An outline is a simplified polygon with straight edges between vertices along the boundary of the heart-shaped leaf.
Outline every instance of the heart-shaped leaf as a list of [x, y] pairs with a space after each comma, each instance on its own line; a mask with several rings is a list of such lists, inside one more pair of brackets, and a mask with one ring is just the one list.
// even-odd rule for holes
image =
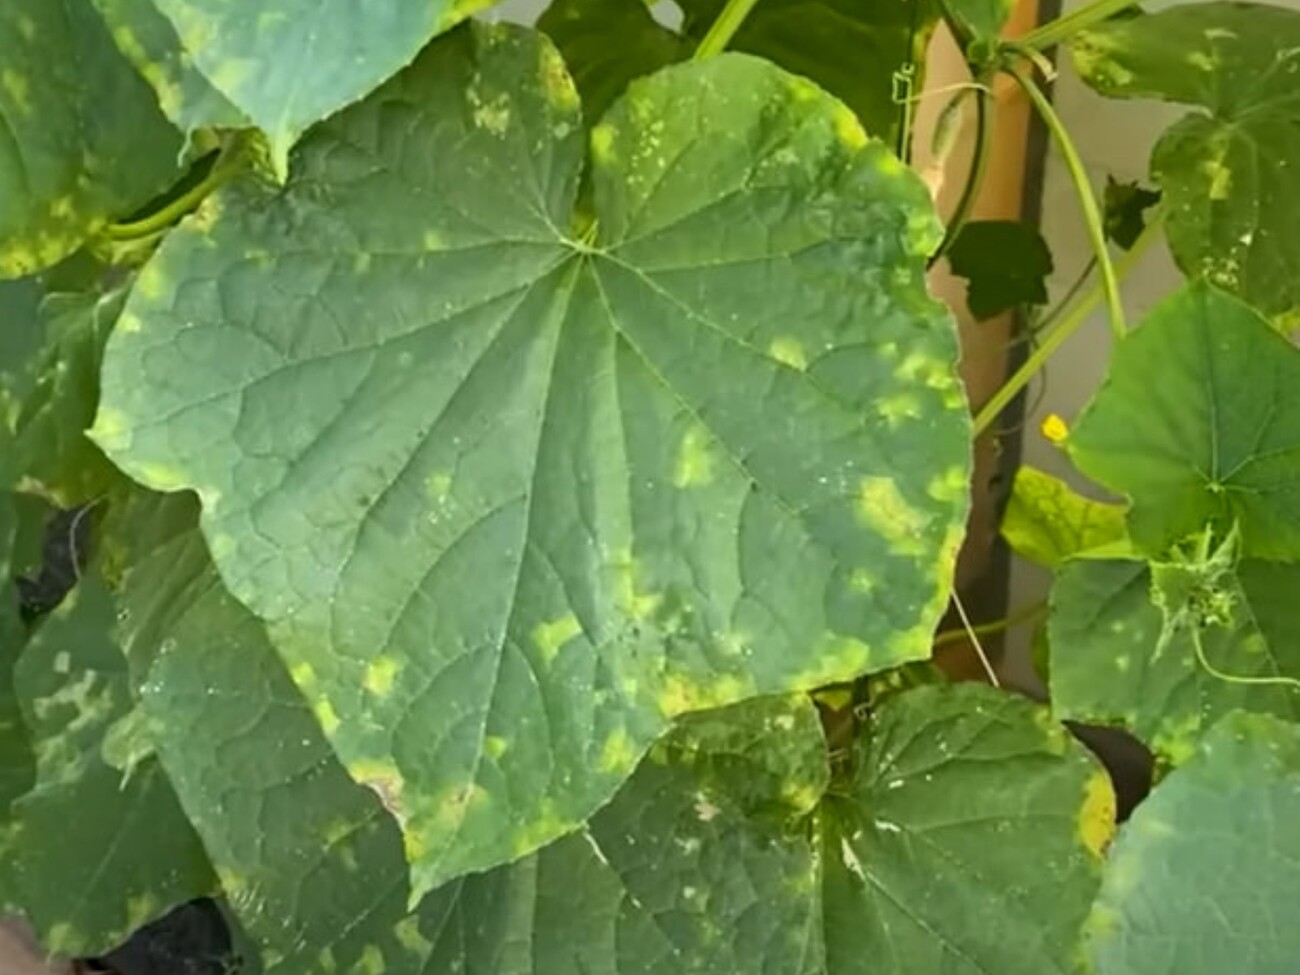
[[1197, 281], [1160, 303], [1115, 351], [1108, 378], [1067, 438], [1067, 450], [1079, 469], [1107, 487], [1130, 497], [1129, 529], [1134, 542], [1152, 558], [1163, 559], [1171, 546], [1200, 533], [1212, 522], [1223, 535], [1238, 524], [1245, 557], [1300, 560], [1300, 386], [1300, 351], [1271, 329], [1255, 311], [1219, 289]]
[[591, 199], [576, 203], [585, 147], [575, 91], [555, 51], [537, 33], [477, 24], [448, 36], [373, 98], [316, 129], [295, 156], [295, 176], [282, 191], [242, 183], [171, 235], [141, 276], [108, 349], [95, 436], [121, 466], [156, 489], [197, 488], [215, 561], [234, 595], [271, 623], [272, 637], [351, 774], [377, 791], [404, 826], [418, 894], [451, 877], [522, 855], [574, 828], [615, 791], [672, 716], [761, 694], [808, 687], [924, 657], [946, 598], [967, 504], [968, 426], [950, 319], [926, 293], [923, 261], [939, 235], [923, 186], [839, 105], [806, 82], [737, 54], [671, 69], [637, 85], [592, 133]]

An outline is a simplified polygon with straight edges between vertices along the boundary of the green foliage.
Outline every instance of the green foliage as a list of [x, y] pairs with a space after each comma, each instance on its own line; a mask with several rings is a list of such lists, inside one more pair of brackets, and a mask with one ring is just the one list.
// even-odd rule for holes
[[[269, 975], [626, 975], [645, 973], [1149, 975], [1161, 971], [1282, 975], [1300, 948], [1285, 923], [1300, 842], [1295, 756], [1300, 715], [1300, 352], [1279, 333], [1294, 320], [1295, 14], [1215, 3], [1115, 19], [1119, 0], [1098, 0], [1012, 44], [1000, 40], [1007, 4], [950, 2], [945, 9], [981, 85], [1003, 70], [1028, 81], [1032, 51], [1067, 42], [1092, 84], [1114, 95], [1163, 97], [1204, 108], [1163, 137], [1152, 165], [1161, 193], [1111, 183], [1104, 216], [1075, 165], [1090, 236], [1139, 253], [1163, 228], [1189, 283], [1118, 339], [1108, 377], [1061, 443], [1078, 468], [1123, 504], [1095, 502], [1032, 467], [1018, 470], [1001, 530], [1014, 550], [1058, 576], [1036, 653], [1050, 655], [1050, 709], [997, 689], [949, 683], [928, 660], [967, 517], [971, 427], [955, 371], [956, 329], [924, 285], [941, 236], [924, 184], [897, 156], [937, 10], [933, 4], [688, 0], [670, 29], [637, 0], [556, 0], [536, 30], [458, 22], [487, 4], [449, 0], [239, 3], [213, 0], [15, 0], [0, 15], [0, 273], [37, 275], [0, 283], [0, 910], [24, 913], [52, 951], [97, 955], [191, 897], [218, 897], [254, 964]], [[978, 315], [1044, 301], [1050, 255], [1027, 226], [966, 224], [948, 253]], [[1116, 802], [1106, 772], [1067, 734], [1061, 720], [1121, 725], [1153, 747], [1166, 774], [1112, 848]], [[1097, 289], [1067, 307], [978, 420], [983, 431], [1100, 299]], [[36, 584], [47, 576], [74, 584], [60, 606]]]
[[1050, 251], [1039, 233], [1021, 221], [993, 221], [976, 221], [965, 224], [947, 253], [952, 272], [968, 281], [967, 302], [969, 309], [977, 320], [984, 320], [1021, 306], [1046, 304], [1048, 299], [1045, 280], [1053, 269]]
[[0, 13], [0, 110], [5, 135], [0, 152], [0, 277], [13, 277], [42, 270], [67, 256], [110, 218], [144, 203], [173, 178], [181, 141], [160, 113], [147, 85], [114, 48], [109, 32], [87, 0], [50, 3], [45, 0], [8, 0]]
[[1066, 449], [1081, 471], [1131, 500], [1127, 523], [1133, 540], [1146, 554], [1159, 559], [1174, 545], [1210, 526], [1224, 533], [1238, 526], [1244, 555], [1283, 560], [1300, 557], [1300, 422], [1300, 351], [1276, 333], [1256, 311], [1209, 284], [1197, 282], [1162, 302], [1116, 351], [1107, 381], [1070, 434]]
[[1165, 195], [1170, 247], [1181, 269], [1238, 294], [1267, 315], [1292, 323], [1300, 314], [1300, 280], [1293, 274], [1300, 238], [1292, 208], [1300, 192], [1300, 117], [1300, 13], [1283, 8], [1240, 3], [1217, 2], [1180, 6], [1154, 14], [1113, 20], [1082, 35], [1072, 45], [1076, 65], [1085, 80], [1104, 95], [1128, 98], [1157, 98], [1200, 107], [1165, 132], [1153, 151], [1150, 173]]
[[[859, 129], [844, 107], [758, 60], [732, 55], [668, 70], [637, 85], [592, 133], [591, 209], [574, 208], [584, 144], [574, 94], [550, 46], [517, 29], [475, 27], [437, 44], [372, 100], [320, 126], [294, 155], [295, 176], [282, 191], [244, 184], [217, 197], [211, 222], [177, 229], [142, 274], [107, 353], [104, 400], [93, 436], [126, 471], [159, 491], [191, 486], [208, 500], [204, 530], [234, 595], [274, 624], [276, 644], [353, 775], [385, 791], [404, 828], [419, 890], [522, 854], [573, 829], [610, 795], [673, 715], [760, 694], [807, 688], [924, 657], [946, 594], [948, 561], [966, 510], [966, 429], [949, 322], [924, 294], [922, 260], [937, 239], [919, 182]], [[344, 148], [371, 137], [388, 146], [380, 176], [358, 183]], [[238, 290], [250, 316], [231, 320], [221, 291], [195, 287], [201, 280]], [[412, 191], [429, 203], [406, 219], [391, 219]], [[404, 159], [439, 158], [439, 172], [403, 172]], [[813, 320], [788, 303], [795, 292], [822, 310]], [[365, 607], [339, 627], [331, 605]], [[730, 234], [735, 226], [764, 227], [766, 239]], [[341, 448], [352, 456], [342, 476], [330, 456]], [[871, 593], [889, 578], [888, 613]], [[504, 177], [516, 192], [503, 196], [487, 188]], [[700, 124], [720, 131], [705, 143], [693, 137]], [[294, 296], [308, 279], [315, 301]], [[416, 539], [419, 558], [400, 555]]]
[[[855, 113], [867, 132], [893, 146], [897, 140], [907, 107], [898, 100], [909, 95], [900, 78], [906, 76], [919, 94], [924, 54], [937, 22], [937, 7], [929, 0], [909, 0], [905, 3], [864, 4], [856, 0], [762, 0], [747, 17], [732, 41], [730, 49], [758, 55], [796, 74], [807, 77], [843, 101]], [[680, 30], [672, 30], [655, 21], [643, 0], [554, 0], [538, 23], [554, 40], [572, 71], [589, 117], [598, 117], [633, 79], [691, 55], [726, 4], [724, 0], [682, 0], [679, 5], [684, 15]]]
[[1300, 852], [1300, 833], [1293, 826], [1300, 814], [1300, 733], [1296, 725], [1260, 715], [1235, 714], [1215, 726], [1191, 761], [1168, 777], [1123, 830], [1090, 922], [1090, 952], [1097, 975], [1145, 975], [1158, 971], [1208, 975], [1231, 971], [1262, 975], [1284, 975], [1292, 971], [1300, 942], [1300, 931], [1290, 921], [1289, 907], [1300, 894], [1300, 875], [1294, 867]]

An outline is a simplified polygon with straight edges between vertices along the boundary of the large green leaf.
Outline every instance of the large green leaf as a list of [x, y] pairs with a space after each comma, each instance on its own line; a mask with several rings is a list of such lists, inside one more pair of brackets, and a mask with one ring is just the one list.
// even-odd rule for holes
[[[909, 71], [918, 91], [924, 55], [937, 20], [937, 5], [929, 1], [870, 3], [855, 0], [766, 0], [754, 7], [730, 43], [730, 49], [756, 55], [810, 79], [848, 104], [870, 134], [894, 145], [905, 109], [894, 96], [906, 94], [895, 80], [895, 72]], [[642, 0], [554, 0], [538, 25], [552, 35], [571, 68], [589, 113], [595, 117], [635, 78], [690, 55], [725, 6], [725, 0], [681, 0], [684, 17], [680, 32], [669, 30], [651, 18]]]
[[[269, 973], [370, 972], [379, 960], [388, 974], [423, 972], [429, 948], [418, 917], [407, 918], [408, 884], [400, 834], [375, 795], [353, 782], [336, 759], [304, 700], [271, 647], [262, 624], [223, 590], [197, 529], [197, 505], [190, 495], [134, 499], [109, 542], [127, 565], [119, 603], [130, 624], [122, 629], [123, 649], [142, 683], [143, 703], [162, 764], [188, 817], [204, 842], [234, 916], [263, 953]], [[142, 544], [139, 531], [154, 535]]]
[[404, 826], [417, 889], [524, 854], [573, 828], [610, 796], [673, 715], [765, 693], [812, 687], [925, 656], [947, 593], [966, 508], [968, 428], [949, 317], [925, 294], [924, 259], [939, 235], [924, 188], [835, 101], [764, 62], [735, 54], [670, 70], [638, 85], [593, 133], [592, 209], [574, 207], [585, 145], [574, 90], [550, 44], [522, 29], [473, 25], [438, 43], [375, 97], [316, 129], [295, 156], [295, 176], [282, 191], [242, 182], [218, 198], [209, 226], [180, 226], [142, 273], [108, 349], [95, 437], [131, 475], [159, 490], [194, 486], [204, 500], [204, 531], [231, 592], [272, 624], [273, 640], [353, 776], [378, 791]]
[[51, 952], [68, 956], [99, 954], [117, 944], [143, 923], [186, 900], [211, 893], [215, 882], [201, 847], [155, 759], [127, 750], [137, 762], [115, 767], [103, 753], [106, 737], [131, 731], [134, 702], [124, 660], [113, 637], [118, 608], [111, 593], [96, 575], [88, 575], [31, 639], [18, 662], [14, 682], [36, 756], [36, 785], [12, 807], [16, 832], [0, 866], [8, 894], [16, 900]]
[[1294, 922], [1294, 907], [1300, 897], [1300, 727], [1265, 716], [1236, 714], [1225, 719], [1207, 736], [1195, 758], [1168, 776], [1139, 807], [1118, 838], [1090, 924], [1090, 953], [1096, 975], [1222, 975], [1231, 971], [1256, 975], [1290, 975], [1300, 954], [1300, 928]]
[[[446, 30], [495, 0], [345, 0], [323, 5], [317, 0], [262, 0], [256, 3], [222, 0], [151, 0], [153, 6], [170, 21], [185, 55], [232, 106], [268, 135], [273, 165], [283, 177], [289, 150], [309, 126], [363, 97], [410, 62], [432, 37]], [[147, 42], [163, 56], [169, 52], [172, 42], [160, 34]], [[142, 14], [135, 23], [156, 30]]]
[[1152, 557], [1162, 558], [1169, 547], [1214, 522], [1225, 532], [1238, 522], [1246, 556], [1275, 559], [1300, 559], [1300, 351], [1275, 332], [1255, 311], [1215, 287], [1197, 281], [1161, 303], [1115, 351], [1108, 378], [1070, 434], [1065, 446], [1081, 471], [1132, 500], [1128, 521], [1132, 539]]
[[824, 748], [811, 708], [785, 700], [749, 704], [690, 722], [647, 758], [629, 782], [583, 833], [555, 844], [522, 863], [454, 886], [458, 898], [435, 949], [436, 971], [456, 971], [461, 930], [473, 931], [472, 954], [485, 972], [662, 973], [758, 972], [839, 975], [897, 969], [913, 975], [1021, 975], [1077, 971], [1080, 930], [1100, 878], [1098, 849], [1113, 829], [1113, 794], [1103, 772], [1031, 703], [977, 687], [928, 687], [888, 699], [864, 732], [856, 779], [808, 814], [826, 778]]
[[1292, 163], [1300, 156], [1300, 12], [1275, 6], [1218, 2], [1181, 5], [1154, 14], [1113, 20], [1081, 34], [1071, 41], [1079, 74], [1103, 95], [1128, 98], [1157, 98], [1202, 107], [1205, 111], [1186, 116], [1162, 135], [1153, 152], [1150, 171], [1165, 195], [1169, 244], [1180, 267], [1188, 275], [1204, 275], [1269, 314], [1290, 320], [1300, 316], [1300, 231], [1292, 214], [1300, 193], [1300, 169]]
[[[126, 653], [151, 657], [144, 695], [163, 764], [208, 847], [235, 912], [269, 956], [272, 972], [332, 971], [546, 973], [856, 972], [869, 959], [894, 956], [916, 960], [910, 971], [947, 973], [1072, 971], [1078, 931], [1099, 877], [1098, 857], [1111, 832], [1112, 797], [1104, 775], [1034, 704], [977, 687], [931, 687], [887, 700], [868, 724], [856, 779], [843, 798], [826, 800], [827, 756], [816, 712], [800, 698], [769, 698], [686, 720], [642, 762], [635, 775], [586, 827], [516, 864], [452, 882], [426, 897], [416, 915], [406, 916], [407, 885], [398, 830], [373, 796], [347, 778], [257, 621], [222, 591], [196, 532], [178, 533], [126, 573], [124, 607], [135, 631]], [[184, 513], [190, 502], [182, 497], [159, 505]]]
[[1120, 541], [1125, 537], [1124, 509], [1118, 505], [1096, 501], [1079, 494], [1063, 481], [1031, 466], [1021, 466], [1016, 471], [1011, 492], [1000, 527], [1002, 536], [1017, 555], [1044, 566], [1056, 567], [1066, 560], [1089, 550]]
[[110, 27], [113, 39], [122, 53], [155, 90], [161, 109], [177, 128], [187, 134], [203, 127], [241, 127], [249, 124], [245, 116], [196, 69], [181, 43], [174, 25], [159, 10], [154, 0], [90, 0]]
[[7, 0], [0, 8], [0, 203], [0, 277], [14, 277], [51, 266], [70, 253], [109, 219], [126, 215], [161, 190], [176, 176], [180, 137], [159, 110], [154, 94], [116, 49], [103, 22], [87, 0]]
[[1069, 563], [1061, 570], [1053, 592], [1050, 625], [1051, 683], [1053, 707], [1058, 717], [1094, 723], [1122, 724], [1173, 764], [1187, 760], [1205, 730], [1230, 710], [1244, 709], [1300, 719], [1300, 689], [1276, 678], [1300, 679], [1300, 620], [1294, 612], [1296, 593], [1300, 591], [1300, 566], [1251, 560], [1225, 566], [1085, 560]]

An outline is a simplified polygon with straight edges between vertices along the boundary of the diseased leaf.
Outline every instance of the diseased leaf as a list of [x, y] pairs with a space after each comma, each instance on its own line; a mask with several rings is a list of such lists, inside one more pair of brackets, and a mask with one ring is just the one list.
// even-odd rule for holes
[[127, 937], [137, 927], [181, 902], [211, 893], [215, 882], [202, 849], [155, 760], [127, 748], [140, 762], [130, 769], [111, 766], [100, 750], [115, 725], [120, 736], [134, 707], [125, 664], [112, 635], [117, 620], [115, 600], [97, 575], [87, 575], [26, 645], [15, 672], [15, 688], [33, 744], [36, 761], [36, 787], [12, 806], [16, 830], [0, 867], [8, 891], [32, 923], [48, 951], [70, 957], [101, 954]]
[[[399, 831], [376, 796], [353, 782], [336, 759], [307, 705], [272, 648], [261, 623], [225, 592], [213, 569], [197, 527], [197, 506], [190, 495], [136, 497], [108, 541], [129, 564], [119, 599], [131, 623], [123, 634], [124, 650], [143, 684], [143, 708], [155, 732], [159, 759], [210, 856], [237, 921], [266, 957], [268, 975], [321, 971], [360, 972], [381, 969], [391, 975], [425, 973], [430, 944], [419, 928], [432, 916], [407, 917], [407, 871]], [[155, 536], [141, 542], [140, 530]]]
[[1160, 192], [1147, 189], [1136, 182], [1118, 182], [1108, 175], [1104, 195], [1104, 225], [1106, 236], [1124, 250], [1131, 249], [1146, 226], [1145, 212], [1160, 202], [1162, 197]]
[[948, 253], [948, 260], [953, 273], [968, 281], [967, 304], [976, 320], [985, 320], [1005, 311], [1026, 305], [1042, 305], [1048, 301], [1045, 279], [1053, 270], [1052, 258], [1046, 243], [1034, 228], [1018, 220], [971, 221], [963, 226]]
[[[11, 804], [34, 785], [35, 768], [30, 741], [13, 686], [13, 670], [27, 637], [20, 615], [17, 594], [13, 581], [16, 571], [12, 557], [13, 544], [18, 528], [18, 514], [8, 490], [0, 490], [0, 861], [6, 857], [5, 848]], [[0, 878], [0, 908], [6, 903], [6, 882]], [[8, 449], [6, 433], [0, 428], [0, 452]]]
[[571, 72], [588, 118], [599, 118], [626, 89], [629, 82], [689, 56], [694, 48], [690, 41], [656, 21], [644, 0], [553, 0], [536, 25], [555, 42]]
[[1149, 15], [1113, 20], [1079, 34], [1071, 41], [1076, 67], [1087, 82], [1105, 96], [1128, 98], [1156, 98], [1201, 107], [1164, 132], [1153, 152], [1150, 173], [1165, 195], [1168, 243], [1180, 268], [1191, 277], [1204, 276], [1285, 324], [1300, 316], [1300, 278], [1293, 272], [1300, 260], [1300, 226], [1294, 218], [1294, 203], [1300, 196], [1300, 168], [1292, 164], [1300, 155], [1300, 13], [1280, 7], [1242, 3], [1211, 2], [1179, 6]]
[[108, 294], [60, 294], [47, 296], [40, 312], [46, 342], [34, 373], [35, 381], [16, 418], [12, 459], [21, 471], [27, 490], [39, 488], [41, 493], [68, 508], [97, 499], [120, 476], [84, 434], [94, 419], [98, 398], [98, 376], [104, 345], [127, 296], [124, 288]]
[[[231, 105], [267, 134], [274, 168], [283, 177], [290, 148], [308, 127], [363, 97], [410, 62], [428, 41], [495, 0], [344, 0], [323, 6], [318, 0], [265, 0], [253, 5], [222, 0], [150, 0], [170, 21], [189, 60]], [[170, 46], [170, 39], [157, 50], [164, 53]]]
[[1137, 809], [1118, 838], [1090, 924], [1089, 952], [1096, 975], [1217, 975], [1236, 971], [1253, 975], [1290, 975], [1300, 952], [1300, 928], [1292, 922], [1300, 895], [1300, 727], [1268, 716], [1235, 714], [1224, 719], [1207, 736], [1193, 759], [1169, 775]]
[[90, 0], [109, 26], [114, 41], [121, 52], [154, 89], [163, 112], [181, 132], [187, 135], [202, 127], [238, 128], [249, 125], [247, 118], [196, 69], [183, 47], [173, 24], [161, 13], [153, 0]]
[[210, 227], [180, 226], [142, 273], [108, 349], [95, 437], [132, 476], [160, 490], [194, 486], [204, 500], [204, 531], [231, 592], [270, 623], [274, 642], [352, 776], [379, 792], [403, 825], [417, 895], [452, 877], [520, 856], [573, 829], [610, 797], [673, 716], [761, 694], [808, 688], [925, 657], [945, 602], [967, 505], [968, 423], [949, 318], [925, 293], [924, 260], [939, 236], [924, 186], [879, 144], [867, 141], [846, 108], [760, 60], [734, 54], [669, 70], [639, 84], [592, 133], [592, 210], [574, 208], [584, 147], [575, 93], [552, 47], [531, 31], [475, 25], [438, 42], [382, 92], [314, 130], [295, 156], [294, 176], [282, 191], [242, 182], [216, 200]]
[[1119, 541], [1125, 537], [1124, 509], [1120, 506], [1092, 500], [1079, 494], [1063, 481], [1031, 466], [1022, 466], [1016, 469], [1012, 491], [1003, 516], [1000, 532], [1016, 555], [1044, 566], [1053, 567], [1085, 551]]
[[[729, 50], [754, 54], [811, 80], [849, 105], [869, 134], [895, 146], [905, 109], [894, 97], [900, 92], [894, 73], [911, 69], [914, 88], [919, 91], [924, 54], [937, 23], [938, 6], [930, 1], [867, 4], [854, 0], [765, 0], [753, 8], [729, 44]], [[589, 117], [596, 118], [633, 79], [691, 55], [725, 6], [725, 0], [680, 0], [684, 21], [676, 32], [654, 21], [642, 0], [555, 0], [538, 25], [552, 35], [572, 70]]]
[[[436, 970], [455, 971], [459, 958], [484, 959], [484, 971], [688, 973], [758, 972], [832, 975], [876, 971], [885, 959], [904, 959], [908, 975], [1038, 974], [1077, 971], [1079, 931], [1100, 878], [1099, 852], [1113, 830], [1113, 796], [1105, 773], [1031, 703], [975, 686], [928, 686], [883, 702], [863, 736], [857, 779], [813, 810], [827, 777], [824, 747], [812, 708], [788, 700], [749, 703], [690, 723], [649, 754], [633, 777], [581, 834], [560, 841], [519, 864], [452, 885], [458, 896], [435, 948]], [[962, 795], [961, 810], [953, 812], [952, 795]], [[471, 932], [468, 952], [459, 932]]]
[[1205, 283], [1193, 283], [1158, 305], [1114, 353], [1108, 379], [1070, 433], [1065, 447], [1078, 467], [1101, 484], [1132, 499], [1127, 521], [1133, 541], [1153, 558], [1163, 558], [1170, 546], [1200, 532], [1212, 521], [1224, 532], [1239, 523], [1245, 557], [1300, 560], [1300, 423], [1300, 351], [1276, 334], [1264, 319], [1240, 301]]
[[160, 112], [152, 91], [117, 51], [107, 30], [88, 0], [6, 0], [0, 7], [0, 112], [6, 135], [0, 143], [0, 277], [16, 277], [50, 267], [72, 252], [109, 220], [129, 213], [165, 187], [176, 176], [180, 136]]
[[[1170, 763], [1182, 763], [1192, 754], [1201, 735], [1220, 717], [1237, 708], [1300, 719], [1300, 689], [1285, 683], [1257, 683], [1281, 676], [1300, 679], [1300, 622], [1294, 612], [1296, 593], [1300, 591], [1300, 565], [1247, 560], [1228, 568], [1164, 563], [1151, 567], [1141, 562], [1085, 560], [1064, 565], [1053, 590], [1049, 634], [1053, 709], [1059, 718], [1101, 724], [1122, 724]], [[1189, 590], [1189, 574], [1200, 578], [1198, 586]], [[1182, 575], [1181, 596], [1172, 589]], [[1222, 673], [1245, 680], [1224, 680]]]

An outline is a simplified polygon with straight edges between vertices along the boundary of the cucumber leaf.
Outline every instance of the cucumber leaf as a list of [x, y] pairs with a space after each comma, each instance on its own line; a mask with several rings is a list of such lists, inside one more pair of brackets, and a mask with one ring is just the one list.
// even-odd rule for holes
[[1152, 975], [1157, 972], [1177, 972], [1181, 975], [1218, 975], [1225, 972], [1248, 972], [1252, 975], [1289, 975], [1300, 952], [1300, 929], [1292, 922], [1292, 907], [1300, 895], [1300, 765], [1300, 726], [1263, 715], [1233, 714], [1224, 719], [1205, 738], [1193, 759], [1164, 779], [1121, 831], [1089, 924], [1089, 952], [1096, 975]]
[[1132, 500], [1127, 522], [1133, 541], [1150, 557], [1162, 560], [1171, 546], [1202, 533], [1207, 524], [1214, 524], [1222, 535], [1239, 526], [1244, 557], [1300, 561], [1300, 351], [1276, 333], [1259, 314], [1222, 290], [1196, 281], [1159, 304], [1114, 352], [1108, 378], [1071, 431], [1065, 445], [1075, 464], [1088, 476]]
[[1078, 493], [1065, 482], [1031, 466], [1020, 466], [1015, 473], [1012, 490], [999, 530], [1013, 552], [1025, 559], [1052, 568], [1085, 551], [1122, 540], [1125, 535], [1124, 509], [1118, 505], [1093, 500]]
[[1281, 7], [1246, 3], [1211, 2], [1182, 5], [1153, 14], [1112, 20], [1080, 34], [1071, 41], [1075, 64], [1084, 80], [1105, 96], [1124, 98], [1155, 98], [1200, 107], [1164, 132], [1153, 151], [1150, 174], [1164, 194], [1169, 245], [1178, 265], [1188, 276], [1203, 276], [1238, 295], [1286, 327], [1300, 320], [1300, 278], [1293, 272], [1300, 257], [1300, 230], [1293, 218], [1294, 202], [1300, 198], [1300, 169], [1292, 163], [1300, 156], [1300, 12]]
[[1020, 221], [1004, 220], [971, 221], [962, 227], [947, 256], [953, 273], [967, 280], [967, 305], [973, 316], [982, 321], [1017, 307], [1047, 304], [1046, 278], [1053, 270], [1052, 258], [1046, 243], [1036, 229]]
[[295, 174], [283, 190], [240, 182], [171, 234], [142, 273], [108, 347], [95, 438], [126, 471], [156, 490], [197, 489], [215, 563], [233, 594], [268, 622], [273, 641], [352, 776], [377, 791], [403, 826], [417, 897], [448, 879], [523, 855], [574, 829], [611, 796], [674, 716], [762, 694], [809, 688], [928, 656], [967, 512], [968, 416], [956, 374], [953, 324], [925, 291], [924, 262], [940, 234], [924, 187], [840, 105], [801, 80], [743, 54], [680, 66], [638, 83], [591, 134], [591, 198], [576, 202], [586, 145], [574, 89], [555, 51], [538, 33], [474, 24], [432, 45], [410, 69], [368, 100], [315, 129], [295, 155]]

